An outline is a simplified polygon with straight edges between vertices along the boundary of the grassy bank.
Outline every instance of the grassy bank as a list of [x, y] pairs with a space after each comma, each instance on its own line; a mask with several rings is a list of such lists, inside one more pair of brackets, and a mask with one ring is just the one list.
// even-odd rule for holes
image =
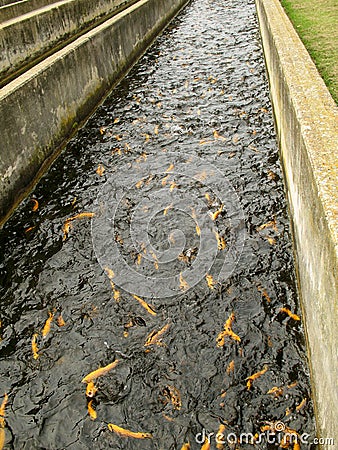
[[338, 105], [338, 0], [281, 0], [281, 3], [285, 9], [299, 35], [314, 61], [332, 96]]

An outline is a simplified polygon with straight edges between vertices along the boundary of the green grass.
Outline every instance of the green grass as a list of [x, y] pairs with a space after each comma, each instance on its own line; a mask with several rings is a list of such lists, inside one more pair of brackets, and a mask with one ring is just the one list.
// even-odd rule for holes
[[300, 37], [316, 65], [334, 100], [338, 105], [338, 0], [281, 0], [281, 3], [286, 11]]

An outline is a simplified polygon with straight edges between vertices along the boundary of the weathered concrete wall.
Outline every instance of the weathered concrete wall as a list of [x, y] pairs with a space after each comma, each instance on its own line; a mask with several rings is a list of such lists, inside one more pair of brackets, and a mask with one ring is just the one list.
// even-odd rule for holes
[[[337, 330], [338, 318], [337, 306], [338, 292], [337, 264], [338, 258], [338, 109], [318, 73], [312, 61], [281, 6], [279, 0], [256, 0], [257, 7], [265, 55], [285, 177], [288, 198], [293, 225], [296, 258], [305, 327], [307, 337], [318, 429], [319, 435], [324, 438], [333, 437], [338, 444], [337, 425], [338, 409], [337, 386], [338, 364], [338, 334]], [[334, 447], [327, 445], [327, 449]]]
[[109, 16], [118, 11], [135, 2], [135, 0], [97, 0], [94, 2], [86, 0], [63, 0], [43, 7], [23, 15], [0, 24], [0, 79], [14, 72], [23, 65], [28, 63], [64, 41], [73, 35], [88, 27], [91, 24], [98, 21], [102, 17]]
[[10, 4], [15, 2], [15, 0], [0, 0], [0, 6], [2, 6]]
[[128, 70], [157, 34], [188, 0], [141, 0], [79, 38], [68, 46], [51, 56], [10, 83], [0, 90], [0, 193], [0, 216], [3, 220], [11, 207], [17, 203], [20, 198], [20, 194], [33, 180], [42, 165], [71, 134], [76, 126], [86, 118], [118, 79]]
[[7, 4], [0, 1], [0, 23], [6, 20], [10, 20], [11, 19], [19, 16], [26, 13], [42, 7], [54, 2], [54, 0], [24, 0], [13, 2]]

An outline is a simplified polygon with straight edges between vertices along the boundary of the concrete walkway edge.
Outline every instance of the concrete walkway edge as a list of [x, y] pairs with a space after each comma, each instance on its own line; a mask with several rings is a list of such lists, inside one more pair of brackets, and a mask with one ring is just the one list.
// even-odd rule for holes
[[[338, 443], [337, 428], [338, 405], [337, 390], [338, 359], [337, 354], [338, 343], [337, 334], [338, 315], [337, 310], [338, 288], [337, 270], [338, 250], [338, 109], [310, 57], [278, 0], [256, 0], [256, 5], [269, 80], [271, 97], [273, 105], [293, 230], [297, 271], [309, 356], [319, 438], [334, 438]], [[329, 442], [321, 446], [328, 449], [333, 447]], [[298, 432], [305, 433], [306, 429]]]

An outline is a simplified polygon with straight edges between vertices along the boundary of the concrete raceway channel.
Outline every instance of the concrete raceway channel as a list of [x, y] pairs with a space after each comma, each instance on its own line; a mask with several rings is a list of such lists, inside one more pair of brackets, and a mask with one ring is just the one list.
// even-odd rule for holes
[[[162, 1], [142, 0], [137, 2], [101, 1], [95, 4], [73, 0], [54, 3], [33, 0], [11, 3], [0, 8], [0, 31], [1, 53], [0, 68], [3, 84], [0, 95], [0, 134], [1, 214], [3, 221], [50, 164], [64, 144], [84, 122], [109, 91], [128, 71], [173, 16], [185, 5], [185, 1]], [[338, 439], [335, 419], [337, 412], [337, 392], [335, 385], [337, 370], [337, 247], [337, 141], [337, 108], [277, 0], [256, 0], [257, 8], [268, 74], [295, 241], [296, 259], [309, 356], [319, 435]]]

